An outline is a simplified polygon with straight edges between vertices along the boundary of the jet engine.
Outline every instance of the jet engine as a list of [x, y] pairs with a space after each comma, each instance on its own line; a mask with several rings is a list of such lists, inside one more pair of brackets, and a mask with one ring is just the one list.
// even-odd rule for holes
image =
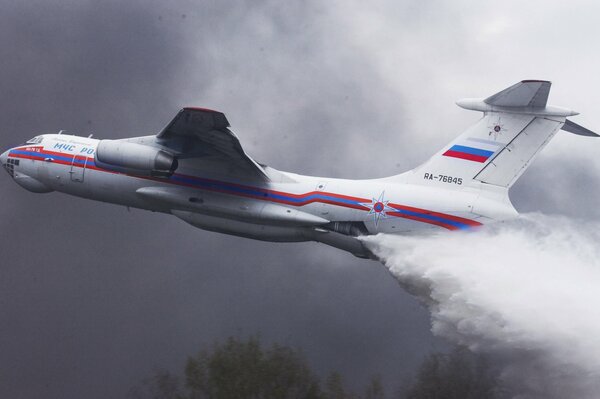
[[98, 166], [110, 170], [137, 175], [159, 177], [170, 177], [177, 168], [178, 164], [177, 158], [173, 155], [163, 150], [149, 146], [125, 141], [115, 140], [101, 140], [98, 144], [95, 154], [95, 161]]

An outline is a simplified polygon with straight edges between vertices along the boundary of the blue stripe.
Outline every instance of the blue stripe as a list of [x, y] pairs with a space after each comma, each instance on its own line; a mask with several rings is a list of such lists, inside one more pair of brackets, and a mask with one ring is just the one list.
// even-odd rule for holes
[[[303, 196], [299, 198], [280, 194], [271, 193], [261, 189], [249, 188], [235, 186], [220, 182], [210, 181], [177, 175], [173, 175], [170, 180], [177, 182], [181, 182], [202, 188], [211, 189], [216, 189], [230, 192], [262, 197], [266, 199], [274, 199], [287, 201], [295, 203], [301, 203], [313, 199], [320, 199], [340, 203], [355, 205], [361, 204], [360, 202], [352, 200], [335, 197], [324, 194], [318, 193]], [[392, 207], [395, 212], [411, 216], [416, 216], [421, 218], [444, 223], [462, 229], [467, 229], [471, 227], [466, 224], [434, 215], [399, 209]]]
[[171, 181], [183, 183], [207, 189], [214, 189], [247, 195], [262, 197], [266, 199], [271, 199], [282, 200], [297, 203], [301, 203], [313, 199], [319, 199], [337, 202], [346, 204], [355, 205], [360, 204], [357, 201], [331, 196], [325, 194], [317, 193], [300, 197], [289, 196], [282, 194], [270, 192], [259, 188], [241, 187], [221, 182], [213, 181], [207, 181], [202, 179], [190, 177], [186, 177], [179, 175], [173, 175], [170, 179]]
[[468, 229], [471, 227], [468, 225], [460, 222], [447, 219], [438, 216], [422, 213], [415, 212], [407, 210], [398, 209], [394, 208], [396, 212], [411, 216], [416, 216], [425, 219], [441, 222], [447, 224], [452, 225], [461, 229]]
[[495, 152], [476, 148], [458, 145], [454, 145], [449, 149], [452, 151], [460, 152], [469, 154], [473, 155], [482, 156], [488, 158]]
[[[316, 193], [299, 197], [285, 195], [271, 192], [265, 189], [249, 187], [242, 187], [221, 182], [177, 175], [173, 175], [168, 179], [176, 184], [181, 183], [194, 186], [200, 188], [225, 191], [264, 198], [266, 200], [272, 199], [300, 203], [313, 199], [319, 199], [342, 204], [357, 205], [361, 205], [358, 201], [332, 196], [322, 193]], [[416, 216], [421, 218], [440, 222], [457, 227], [461, 229], [467, 229], [471, 226], [459, 222], [443, 218], [438, 216], [390, 207], [396, 212], [410, 216]], [[70, 162], [74, 162], [78, 164], [84, 164], [86, 160], [73, 160], [73, 156], [62, 156], [51, 154], [19, 150], [12, 150], [9, 155], [17, 154]], [[454, 148], [470, 148], [461, 146], [453, 146], [451, 150], [465, 152]], [[87, 165], [94, 165], [94, 161], [88, 161]], [[473, 149], [471, 150], [482, 151], [492, 154], [492, 152], [481, 150]]]
[[[40, 158], [56, 160], [61, 160], [66, 162], [70, 162], [78, 164], [85, 164], [87, 160], [75, 159], [74, 160], [73, 156], [62, 156], [51, 154], [42, 153], [19, 150], [12, 150], [9, 155], [16, 154], [31, 156], [35, 156]], [[89, 160], [86, 165], [90, 165], [92, 164]]]

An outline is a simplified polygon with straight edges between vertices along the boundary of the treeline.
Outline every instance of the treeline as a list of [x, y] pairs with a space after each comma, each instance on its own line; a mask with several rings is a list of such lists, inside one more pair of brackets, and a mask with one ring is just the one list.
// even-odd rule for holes
[[439, 353], [428, 356], [419, 368], [412, 382], [399, 387], [397, 391], [387, 396], [379, 377], [375, 375], [361, 393], [351, 392], [346, 386], [341, 375], [335, 371], [322, 380], [311, 370], [301, 351], [285, 346], [275, 344], [265, 348], [257, 337], [252, 337], [245, 340], [231, 337], [223, 343], [217, 343], [209, 350], [204, 350], [187, 360], [182, 379], [167, 371], [158, 371], [129, 392], [130, 399], [387, 399], [496, 399], [504, 396], [497, 377], [487, 359], [476, 355], [464, 348], [457, 348], [449, 353]]

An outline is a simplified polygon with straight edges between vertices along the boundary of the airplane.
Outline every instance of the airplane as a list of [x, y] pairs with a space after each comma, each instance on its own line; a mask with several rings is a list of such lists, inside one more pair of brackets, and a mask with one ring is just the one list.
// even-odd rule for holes
[[347, 251], [358, 257], [377, 259], [358, 237], [380, 233], [407, 235], [476, 229], [480, 226], [517, 217], [518, 213], [510, 201], [509, 190], [538, 154], [559, 130], [585, 136], [600, 136], [566, 118], [579, 114], [569, 109], [547, 105], [551, 82], [540, 80], [524, 80], [487, 98], [459, 100], [456, 104], [465, 109], [483, 112], [482, 118], [419, 167], [395, 176], [365, 180], [354, 180], [306, 176], [281, 171], [256, 161], [245, 152], [223, 113], [205, 108], [184, 107], [163, 130], [154, 135], [113, 140], [101, 140], [58, 133], [40, 135], [0, 155], [0, 162], [16, 183], [34, 193], [60, 192], [88, 199], [170, 214], [200, 229], [260, 240], [278, 242], [316, 241]]

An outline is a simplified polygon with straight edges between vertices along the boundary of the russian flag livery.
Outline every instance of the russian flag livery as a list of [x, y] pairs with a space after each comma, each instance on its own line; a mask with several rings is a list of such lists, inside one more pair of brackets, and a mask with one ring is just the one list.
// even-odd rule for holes
[[482, 163], [486, 162], [495, 152], [487, 150], [467, 146], [459, 145], [454, 145], [449, 149], [443, 153], [443, 156], [458, 158], [466, 160], [471, 161]]

